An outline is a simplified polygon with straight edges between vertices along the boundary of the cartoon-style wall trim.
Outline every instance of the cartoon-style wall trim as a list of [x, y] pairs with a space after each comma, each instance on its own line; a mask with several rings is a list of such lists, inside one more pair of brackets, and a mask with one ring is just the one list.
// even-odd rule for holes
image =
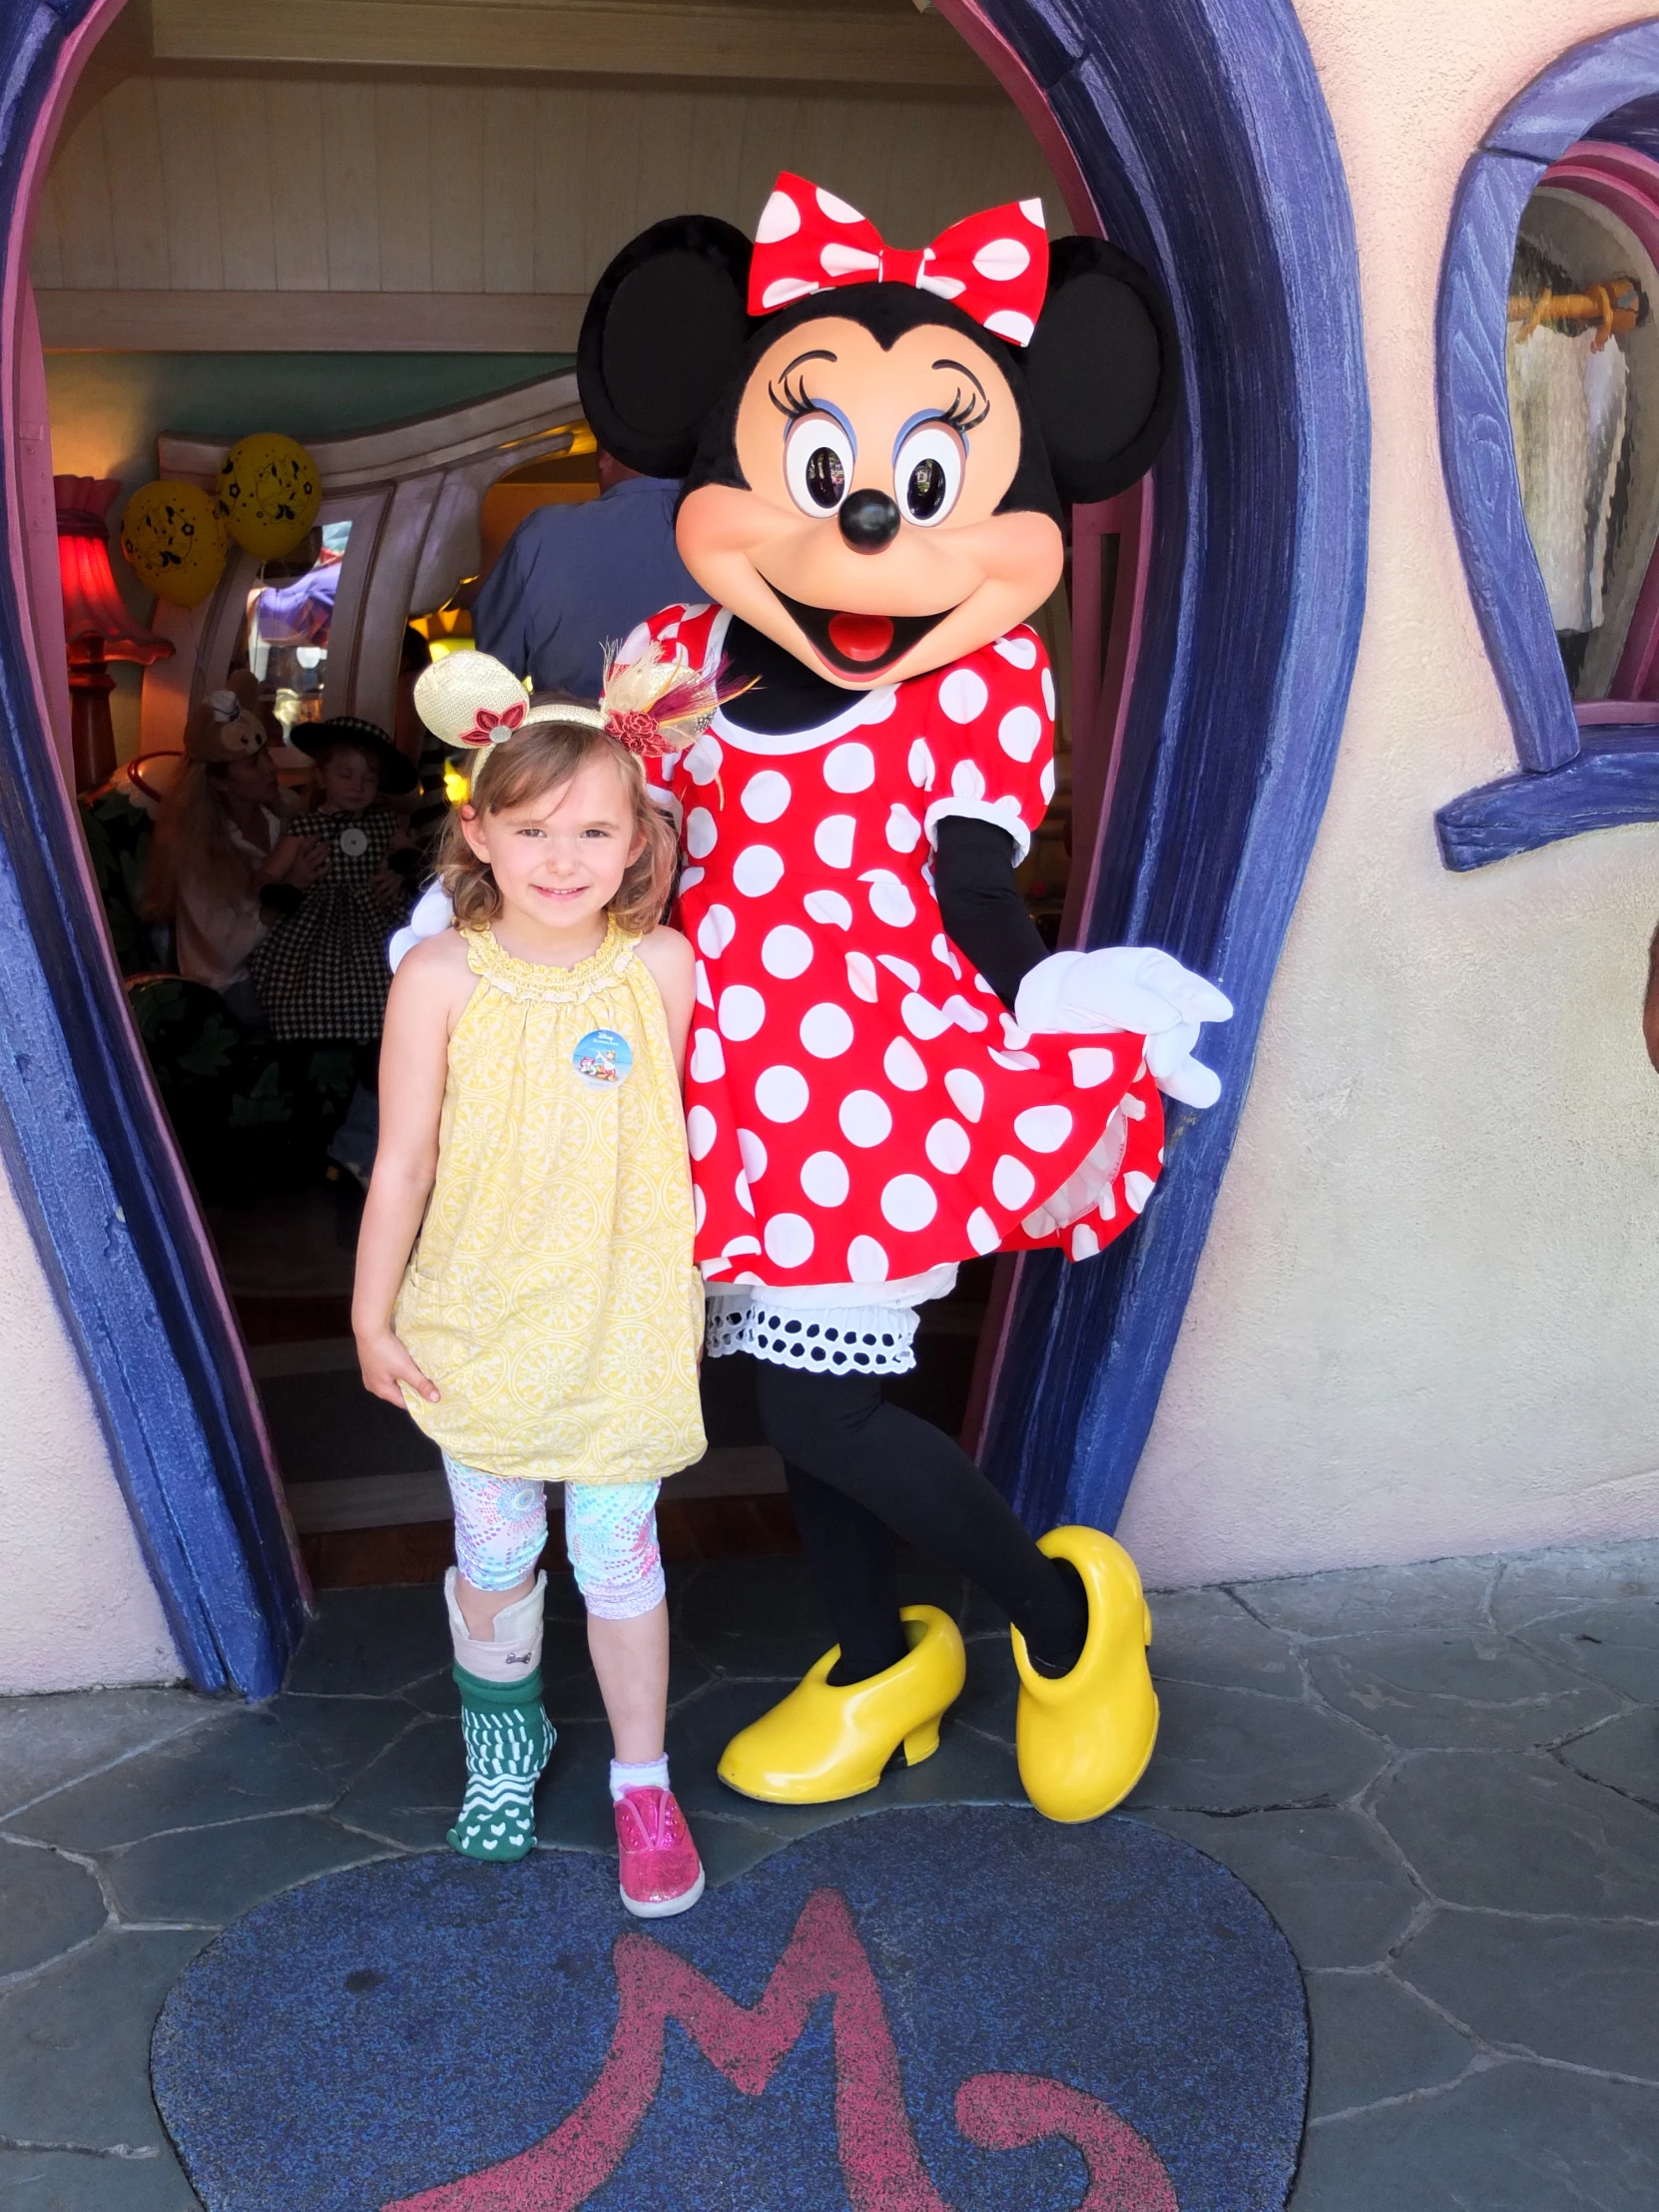
[[[302, 1621], [304, 1589], [240, 1340], [126, 1008], [70, 799], [54, 753], [31, 607], [39, 611], [44, 573], [28, 556], [44, 469], [46, 517], [51, 518], [50, 455], [29, 403], [44, 399], [26, 258], [33, 199], [80, 62], [115, 13], [120, 0], [8, 7], [0, 19], [0, 202], [5, 222], [0, 447], [7, 459], [0, 614], [0, 1150], [83, 1367], [125, 1497], [183, 1663], [196, 1687], [264, 1696], [276, 1691]], [[48, 648], [61, 633], [61, 613], [39, 625]]]
[[1286, 0], [981, 0], [981, 14], [1012, 49], [1069, 144], [1108, 236], [1159, 273], [1175, 303], [1188, 375], [1186, 407], [1156, 471], [1154, 543], [1135, 686], [1086, 942], [1154, 942], [1222, 984], [1238, 1009], [1212, 1051], [1226, 1091], [1206, 1115], [1173, 1117], [1170, 1167], [1139, 1230], [1080, 1267], [1043, 1254], [1023, 1259], [988, 1424], [987, 1463], [1033, 1527], [1073, 1518], [1112, 1528], [1149, 1429], [1238, 1123], [1269, 986], [1324, 810], [1357, 653], [1365, 590], [1370, 444], [1353, 217], [1334, 131], [1302, 31]]
[[1659, 733], [1652, 724], [1579, 726], [1524, 519], [1507, 404], [1505, 353], [1509, 277], [1522, 212], [1545, 172], [1589, 132], [1653, 152], [1647, 96], [1659, 89], [1659, 23], [1633, 25], [1571, 49], [1540, 74], [1497, 118], [1460, 180], [1443, 264], [1437, 313], [1438, 397], [1442, 462], [1470, 593], [1513, 731], [1521, 772], [1461, 795], [1436, 812], [1436, 831], [1447, 868], [1467, 869], [1595, 829], [1659, 819]]

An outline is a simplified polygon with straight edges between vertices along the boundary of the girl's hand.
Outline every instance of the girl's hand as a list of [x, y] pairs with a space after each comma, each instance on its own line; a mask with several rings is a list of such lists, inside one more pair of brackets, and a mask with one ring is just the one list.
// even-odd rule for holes
[[371, 1337], [359, 1337], [356, 1343], [364, 1387], [372, 1394], [400, 1407], [405, 1403], [399, 1384], [406, 1383], [429, 1402], [439, 1402], [440, 1390], [418, 1367], [404, 1346], [389, 1328]]

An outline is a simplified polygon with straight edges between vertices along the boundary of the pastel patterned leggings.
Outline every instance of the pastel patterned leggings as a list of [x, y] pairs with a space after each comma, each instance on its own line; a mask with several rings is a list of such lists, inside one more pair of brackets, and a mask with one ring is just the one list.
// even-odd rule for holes
[[[564, 1483], [565, 1539], [571, 1565], [587, 1611], [601, 1619], [630, 1619], [652, 1612], [665, 1598], [665, 1586], [655, 1522], [658, 1481], [622, 1484]], [[468, 1466], [444, 1454], [444, 1466], [454, 1504], [456, 1561], [461, 1576], [477, 1590], [510, 1590], [531, 1573], [548, 1536], [546, 1485], [540, 1481], [503, 1479]]]

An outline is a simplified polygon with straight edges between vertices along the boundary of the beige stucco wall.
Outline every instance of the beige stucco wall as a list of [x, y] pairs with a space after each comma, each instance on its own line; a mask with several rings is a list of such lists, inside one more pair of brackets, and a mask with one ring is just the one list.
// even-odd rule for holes
[[0, 1444], [0, 1693], [177, 1680], [182, 1672], [156, 1593], [144, 1566], [85, 1382], [10, 1185], [0, 1173], [0, 1310], [6, 1317], [4, 1436]]
[[1331, 107], [1356, 206], [1375, 434], [1369, 610], [1330, 807], [1272, 995], [1252, 1090], [1157, 1420], [1120, 1531], [1152, 1581], [1181, 1581], [1659, 1531], [1659, 1082], [1644, 1058], [1639, 1021], [1648, 940], [1659, 912], [1659, 826], [1597, 833], [1462, 876], [1441, 869], [1430, 830], [1436, 805], [1515, 766], [1507, 726], [1469, 606], [1438, 463], [1432, 318], [1439, 262], [1458, 174], [1498, 108], [1567, 45], [1649, 13], [1611, 0], [1301, 0], [1301, 13]]

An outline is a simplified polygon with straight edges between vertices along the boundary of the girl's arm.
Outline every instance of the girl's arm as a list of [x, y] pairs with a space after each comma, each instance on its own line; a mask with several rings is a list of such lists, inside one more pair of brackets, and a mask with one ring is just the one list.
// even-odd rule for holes
[[399, 1407], [404, 1402], [399, 1383], [406, 1382], [430, 1402], [439, 1399], [438, 1387], [423, 1374], [391, 1329], [392, 1310], [435, 1178], [449, 1036], [474, 983], [459, 936], [450, 930], [417, 946], [400, 965], [390, 988], [380, 1058], [380, 1128], [374, 1168], [359, 1230], [351, 1322], [365, 1388]]
[[695, 955], [691, 943], [679, 930], [659, 925], [641, 940], [640, 954], [659, 989], [664, 1006], [677, 1074], [684, 1083], [687, 1040], [695, 1002]]

